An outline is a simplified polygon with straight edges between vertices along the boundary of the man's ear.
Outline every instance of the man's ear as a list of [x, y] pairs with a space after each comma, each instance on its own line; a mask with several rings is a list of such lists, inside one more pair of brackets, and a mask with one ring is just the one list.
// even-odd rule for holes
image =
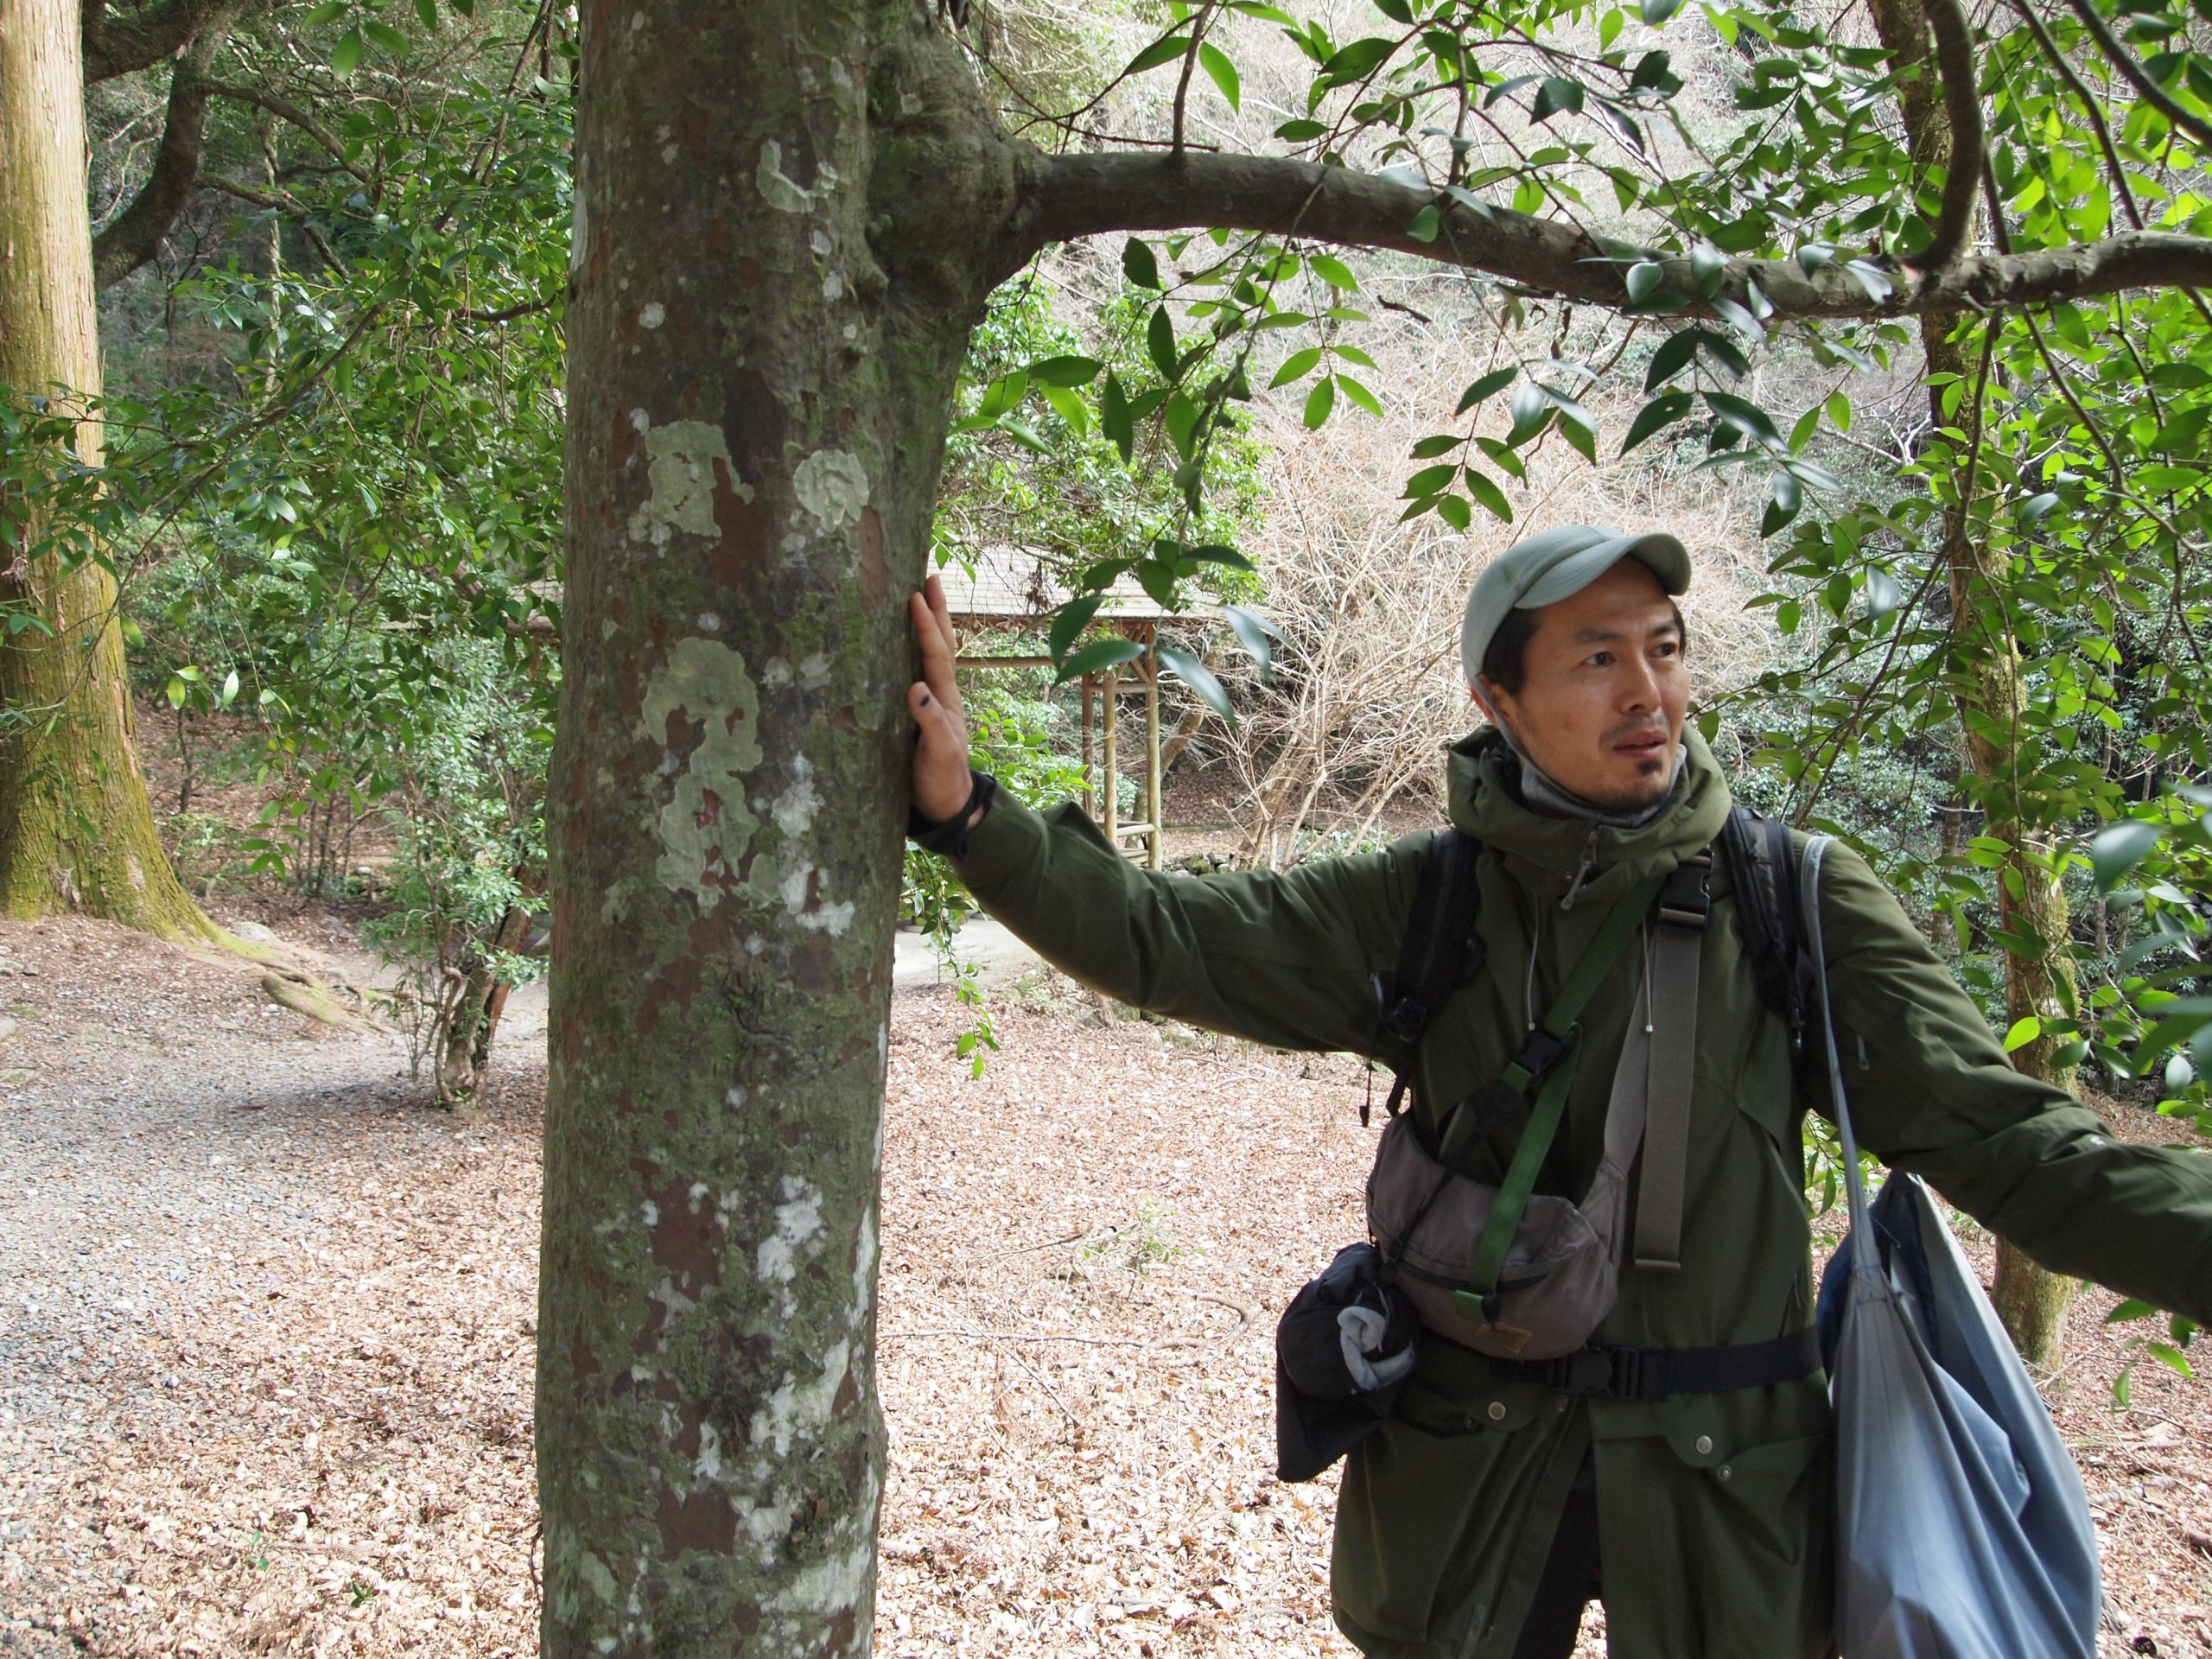
[[1470, 689], [1471, 697], [1484, 715], [1492, 724], [1517, 735], [1517, 728], [1503, 710], [1502, 705], [1510, 701], [1510, 695], [1485, 677], [1481, 677]]

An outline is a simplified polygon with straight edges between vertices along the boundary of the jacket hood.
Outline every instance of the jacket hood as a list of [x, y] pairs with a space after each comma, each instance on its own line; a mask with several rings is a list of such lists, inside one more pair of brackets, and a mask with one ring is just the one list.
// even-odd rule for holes
[[1562, 897], [1588, 858], [1591, 870], [1577, 900], [1607, 901], [1711, 844], [1718, 838], [1733, 802], [1726, 782], [1703, 738], [1688, 724], [1682, 734], [1687, 753], [1669, 803], [1650, 823], [1629, 830], [1538, 813], [1523, 803], [1517, 784], [1520, 763], [1496, 728], [1486, 727], [1453, 744], [1447, 759], [1448, 814], [1454, 825], [1499, 853], [1513, 877], [1536, 897]]

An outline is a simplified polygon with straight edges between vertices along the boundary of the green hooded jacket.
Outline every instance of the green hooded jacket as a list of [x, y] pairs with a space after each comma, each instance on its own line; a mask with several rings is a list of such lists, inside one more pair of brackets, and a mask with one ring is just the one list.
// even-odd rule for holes
[[[1497, 1374], [1479, 1355], [1430, 1336], [1392, 1421], [1346, 1460], [1332, 1567], [1336, 1620], [1362, 1652], [1388, 1659], [1503, 1659], [1512, 1652], [1570, 1486], [1586, 1459], [1594, 1465], [1610, 1650], [1616, 1659], [1799, 1659], [1833, 1651], [1829, 1410], [1826, 1379], [1648, 1402], [1562, 1395]], [[1859, 856], [1838, 847], [1824, 863], [1821, 912], [1846, 1084], [1861, 1142], [2049, 1267], [2212, 1323], [2212, 1158], [2119, 1143], [2069, 1096], [2014, 1071], [1974, 1006]], [[1130, 865], [1072, 803], [1042, 816], [1001, 793], [957, 871], [982, 906], [1065, 972], [1127, 1003], [1281, 1048], [1356, 1052], [1397, 1068], [1408, 1058], [1381, 1029], [1378, 978], [1392, 973], [1430, 837], [1413, 835], [1381, 852], [1207, 879], [1150, 873]], [[1761, 1002], [1737, 925], [1726, 860], [1715, 860], [1713, 913], [1702, 943], [1681, 1271], [1624, 1270], [1618, 1302], [1592, 1339], [1599, 1344], [1672, 1348], [1758, 1343], [1808, 1325], [1813, 1295], [1802, 1156], [1800, 1097], [1786, 1029]], [[1419, 1053], [1415, 1108], [1433, 1146], [1436, 1112], [1488, 1086], [1623, 892], [1714, 843], [1732, 803], [1724, 776], [1694, 732], [1681, 784], [1655, 821], [1629, 831], [1541, 816], [1520, 802], [1511, 755], [1492, 733], [1456, 745], [1448, 765], [1452, 822], [1479, 840], [1479, 917], [1488, 965], [1434, 1016]], [[1613, 1065], [1643, 984], [1642, 955], [1627, 951], [1587, 1007], [1566, 1123], [1538, 1189], [1580, 1198], [1599, 1162]], [[1469, 1163], [1469, 1173], [1496, 1180], [1518, 1135], [1510, 1124]]]

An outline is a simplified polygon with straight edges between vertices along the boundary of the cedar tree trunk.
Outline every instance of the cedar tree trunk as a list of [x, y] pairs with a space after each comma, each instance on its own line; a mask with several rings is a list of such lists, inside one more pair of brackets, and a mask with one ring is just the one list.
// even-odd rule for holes
[[[38, 528], [20, 501], [0, 500], [0, 608], [38, 621], [0, 635], [0, 915], [33, 917], [74, 907], [166, 937], [213, 937], [215, 931], [179, 885], [157, 836], [137, 759], [113, 578], [96, 563], [66, 570], [57, 556], [30, 556]], [[88, 211], [79, 9], [73, 0], [0, 0], [0, 388], [83, 399], [99, 396], [100, 375]], [[99, 425], [87, 420], [76, 428], [79, 455], [96, 464], [101, 446]]]

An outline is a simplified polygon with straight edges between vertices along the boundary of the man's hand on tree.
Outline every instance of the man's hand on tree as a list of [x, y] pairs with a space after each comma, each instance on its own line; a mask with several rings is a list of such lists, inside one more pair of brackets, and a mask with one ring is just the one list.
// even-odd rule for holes
[[918, 730], [912, 778], [912, 804], [920, 816], [936, 824], [951, 820], [969, 804], [971, 786], [969, 740], [954, 669], [957, 646], [942, 586], [934, 574], [927, 579], [923, 591], [910, 597], [909, 608], [919, 650], [922, 679], [910, 686], [907, 702]]

